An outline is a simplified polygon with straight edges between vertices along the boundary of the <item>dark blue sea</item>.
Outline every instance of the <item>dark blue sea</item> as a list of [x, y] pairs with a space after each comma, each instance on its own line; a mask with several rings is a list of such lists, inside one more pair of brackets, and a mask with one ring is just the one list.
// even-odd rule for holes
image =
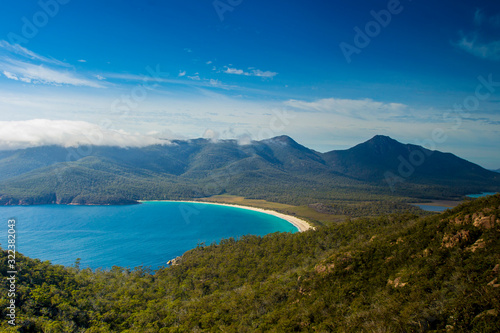
[[132, 268], [142, 265], [155, 269], [165, 265], [167, 261], [178, 256], [202, 243], [209, 244], [231, 237], [239, 237], [243, 235], [264, 235], [276, 232], [298, 232], [297, 228], [284, 220], [268, 214], [232, 207], [195, 203], [167, 202], [147, 202], [139, 205], [121, 206], [76, 206], [56, 205], [0, 207], [0, 247], [7, 249], [8, 218], [16, 218], [16, 250], [26, 256], [68, 266], [74, 265], [77, 258], [81, 258], [80, 267], [110, 269], [113, 265]]

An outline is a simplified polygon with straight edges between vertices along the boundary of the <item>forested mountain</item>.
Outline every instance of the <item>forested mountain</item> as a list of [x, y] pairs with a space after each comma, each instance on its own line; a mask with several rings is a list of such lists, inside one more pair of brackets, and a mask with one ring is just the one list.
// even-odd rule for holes
[[344, 151], [333, 151], [325, 154], [325, 159], [337, 172], [359, 179], [370, 181], [379, 181], [385, 179], [387, 172], [404, 178], [408, 181], [425, 184], [447, 184], [459, 186], [463, 183], [474, 182], [482, 183], [497, 178], [490, 171], [456, 156], [450, 153], [444, 153], [437, 151], [432, 151], [417, 145], [403, 144], [386, 136], [376, 136], [366, 142]]
[[202, 139], [183, 141], [177, 140], [165, 145], [158, 145], [141, 148], [128, 148], [89, 146], [70, 148], [51, 146], [0, 152], [0, 204], [39, 204], [44, 203], [83, 204], [129, 203], [142, 199], [176, 199], [197, 198], [226, 193], [295, 204], [300, 197], [301, 203], [311, 203], [321, 200], [331, 200], [373, 195], [404, 196], [427, 198], [454, 198], [479, 191], [498, 191], [500, 187], [500, 175], [448, 153], [433, 151], [414, 145], [406, 145], [384, 136], [377, 136], [350, 149], [320, 153], [303, 146], [286, 136], [281, 136], [244, 145], [234, 140], [213, 141]]
[[[500, 194], [472, 201], [439, 215], [421, 218], [409, 214], [357, 219], [322, 227], [302, 233], [277, 233], [263, 237], [245, 236], [238, 240], [230, 239], [206, 246], [200, 246], [184, 254], [175, 266], [163, 268], [153, 272], [144, 267], [132, 269], [115, 267], [109, 271], [81, 269], [76, 262], [74, 267], [63, 267], [17, 255], [16, 328], [11, 328], [7, 322], [8, 288], [0, 289], [0, 330], [4, 332], [244, 332], [500, 332]], [[0, 274], [3, 284], [7, 285], [8, 251], [0, 251]]]

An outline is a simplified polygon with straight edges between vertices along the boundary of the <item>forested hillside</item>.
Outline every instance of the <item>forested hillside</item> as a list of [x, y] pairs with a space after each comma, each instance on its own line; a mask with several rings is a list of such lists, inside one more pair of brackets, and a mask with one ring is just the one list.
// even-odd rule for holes
[[[238, 240], [228, 239], [217, 245], [200, 246], [184, 254], [179, 264], [153, 272], [143, 267], [134, 270], [116, 267], [109, 271], [93, 271], [77, 267], [66, 268], [17, 255], [19, 273], [17, 305], [17, 321], [23, 332], [358, 332], [500, 332], [500, 194], [469, 202], [443, 214], [422, 218], [408, 214], [392, 215], [369, 219], [362, 218], [319, 228], [315, 231], [293, 234], [273, 234], [263, 237], [246, 236]], [[3, 287], [1, 302], [3, 332], [10, 332], [6, 319], [7, 294]], [[1, 252], [0, 272], [6, 285], [7, 253]]]
[[138, 200], [181, 199], [203, 198], [223, 194], [228, 194], [296, 205], [353, 201], [370, 201], [384, 199], [402, 201], [401, 197], [433, 199], [460, 199], [463, 195], [485, 191], [495, 192], [500, 191], [500, 175], [451, 154], [428, 150], [422, 147], [402, 144], [386, 136], [377, 136], [366, 142], [347, 150], [320, 153], [303, 146], [286, 135], [243, 145], [234, 140], [217, 141], [203, 140], [173, 141], [168, 144], [136, 148], [101, 147], [95, 146], [68, 148], [52, 146], [0, 152], [0, 205], [63, 204], [129, 204]]

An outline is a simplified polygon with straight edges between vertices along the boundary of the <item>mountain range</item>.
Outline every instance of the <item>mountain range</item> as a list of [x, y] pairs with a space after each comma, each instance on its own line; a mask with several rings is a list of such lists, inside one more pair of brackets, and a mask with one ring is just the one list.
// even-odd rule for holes
[[46, 146], [10, 151], [0, 151], [0, 204], [4, 205], [57, 203], [62, 204], [126, 204], [149, 199], [186, 199], [206, 197], [219, 194], [231, 194], [288, 203], [308, 203], [342, 199], [369, 198], [375, 196], [402, 196], [418, 198], [449, 199], [480, 191], [500, 191], [500, 175], [449, 153], [429, 150], [420, 146], [401, 143], [389, 137], [380, 135], [349, 149], [321, 153], [301, 145], [287, 135], [241, 145], [235, 140], [210, 141], [205, 139], [176, 140], [163, 145], [148, 146], [143, 148], [127, 148], [96, 146], [83, 146], [76, 148], [67, 148], [59, 146]]

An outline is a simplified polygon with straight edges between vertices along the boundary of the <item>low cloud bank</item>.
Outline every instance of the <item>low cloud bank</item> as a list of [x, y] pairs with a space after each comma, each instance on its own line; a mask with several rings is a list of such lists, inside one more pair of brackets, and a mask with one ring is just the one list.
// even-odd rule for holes
[[65, 147], [76, 147], [86, 145], [105, 146], [132, 147], [141, 147], [158, 144], [169, 144], [168, 141], [157, 138], [136, 133], [129, 133], [122, 130], [116, 130], [106, 129], [94, 124], [82, 121], [35, 119], [26, 121], [0, 121], [0, 150], [11, 150], [50, 145], [57, 145]]

